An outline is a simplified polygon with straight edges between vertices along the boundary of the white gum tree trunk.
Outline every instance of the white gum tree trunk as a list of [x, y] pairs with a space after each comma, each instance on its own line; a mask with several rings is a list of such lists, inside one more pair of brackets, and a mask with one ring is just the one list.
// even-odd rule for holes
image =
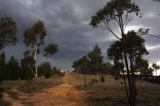
[[36, 67], [38, 67], [36, 63], [37, 61], [37, 52], [38, 46], [37, 48], [39, 38], [39, 34], [37, 40], [38, 41], [36, 41], [34, 49], [34, 54], [35, 66], [35, 76], [37, 79], [38, 75], [38, 68]]

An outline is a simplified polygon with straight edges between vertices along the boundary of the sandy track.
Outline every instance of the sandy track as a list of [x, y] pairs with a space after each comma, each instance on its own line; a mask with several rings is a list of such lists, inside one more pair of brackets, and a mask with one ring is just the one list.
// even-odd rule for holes
[[[13, 98], [6, 94], [5, 93], [4, 97], [7, 102], [11, 103], [12, 106], [88, 106], [87, 101], [87, 92], [77, 89], [76, 89], [74, 85], [69, 84], [70, 80], [72, 80], [70, 74], [66, 74], [63, 78], [63, 84], [53, 87], [43, 91], [43, 92], [38, 93], [28, 94], [22, 92], [18, 92], [17, 97], [18, 95], [17, 99], [13, 99]], [[15, 92], [17, 92], [16, 90], [15, 88]]]

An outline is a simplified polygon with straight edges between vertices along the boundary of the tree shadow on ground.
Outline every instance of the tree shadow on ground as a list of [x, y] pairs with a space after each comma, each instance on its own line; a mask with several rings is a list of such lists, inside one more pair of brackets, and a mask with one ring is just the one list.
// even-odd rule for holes
[[7, 101], [1, 100], [0, 101], [0, 106], [11, 106], [11, 104], [6, 102]]

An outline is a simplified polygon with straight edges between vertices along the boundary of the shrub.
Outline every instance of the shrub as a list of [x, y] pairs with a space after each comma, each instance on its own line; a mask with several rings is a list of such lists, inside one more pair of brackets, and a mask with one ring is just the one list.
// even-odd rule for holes
[[48, 71], [46, 71], [44, 74], [45, 78], [49, 78], [53, 75]]
[[105, 82], [105, 77], [102, 75], [100, 78], [100, 80], [102, 83]]

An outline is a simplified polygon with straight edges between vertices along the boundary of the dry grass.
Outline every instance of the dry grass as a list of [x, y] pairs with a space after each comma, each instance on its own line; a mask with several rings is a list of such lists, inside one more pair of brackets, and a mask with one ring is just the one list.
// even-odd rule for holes
[[[104, 83], [96, 82], [96, 76], [92, 75], [87, 75], [87, 88], [84, 88], [84, 76], [79, 74], [67, 74], [63, 77], [57, 77], [50, 79], [38, 79], [31, 81], [33, 82], [23, 81], [7, 81], [3, 82], [4, 88], [5, 86], [6, 91], [4, 95], [4, 100], [7, 102], [12, 104], [12, 106], [127, 106], [127, 100], [125, 94], [124, 85], [120, 86], [120, 83], [124, 81], [120, 80], [116, 80], [114, 79], [110, 76], [105, 76], [105, 80], [106, 80]], [[160, 106], [160, 85], [155, 84], [147, 82], [139, 81], [138, 82], [137, 86], [138, 90], [138, 94], [137, 101], [138, 106]]]
[[5, 89], [5, 90], [10, 89], [16, 89], [20, 91], [30, 93], [41, 92], [41, 91], [52, 87], [55, 86], [59, 85], [63, 83], [62, 78], [62, 76], [56, 76], [53, 78], [47, 79], [41, 78], [30, 80], [13, 81], [3, 81], [3, 85]]
[[[83, 87], [84, 83], [83, 76], [84, 75], [72, 74], [73, 77], [77, 79], [73, 81], [75, 82], [73, 83], [81, 83], [81, 85], [79, 85], [79, 88], [85, 90], [89, 93], [90, 97], [90, 101], [92, 104], [92, 106], [94, 105], [97, 106], [126, 106], [127, 104], [126, 93], [124, 88], [124, 84], [123, 83], [121, 87], [121, 82], [122, 84], [123, 80], [116, 80], [111, 76], [106, 75], [105, 78], [106, 81], [104, 83], [98, 82], [100, 83], [90, 83], [95, 80], [96, 80], [96, 76], [92, 75], [87, 75], [87, 88], [85, 88]], [[160, 106], [160, 85], [142, 81], [137, 81], [138, 94], [137, 99], [137, 105], [140, 106]]]

